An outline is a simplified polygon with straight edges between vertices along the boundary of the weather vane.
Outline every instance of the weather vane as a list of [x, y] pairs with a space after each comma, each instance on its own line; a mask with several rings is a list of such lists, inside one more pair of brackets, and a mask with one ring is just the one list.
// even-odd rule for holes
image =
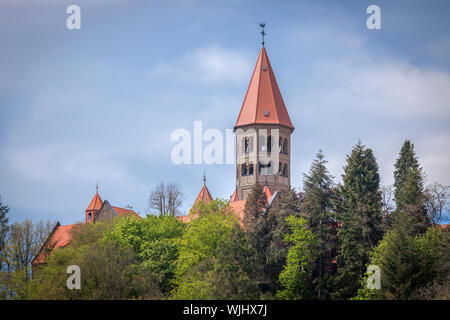
[[261, 32], [260, 32], [262, 36], [262, 46], [264, 46], [264, 37], [266, 34], [264, 30], [265, 26], [265, 23], [260, 23], [260, 27], [262, 28]]

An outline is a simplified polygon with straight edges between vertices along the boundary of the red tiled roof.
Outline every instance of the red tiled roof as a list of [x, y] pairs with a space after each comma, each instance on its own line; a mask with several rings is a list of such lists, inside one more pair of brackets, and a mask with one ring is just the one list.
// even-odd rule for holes
[[117, 215], [121, 217], [128, 216], [140, 217], [136, 212], [130, 209], [128, 209], [112, 206], [112, 207], [117, 214]]
[[281, 94], [273, 71], [265, 49], [266, 48], [262, 47], [244, 100], [237, 120], [235, 126], [236, 127], [252, 124], [279, 124], [294, 129], [292, 124]]
[[[74, 224], [70, 225], [58, 226], [51, 236], [47, 243], [45, 244], [45, 248], [51, 250], [55, 248], [60, 248], [65, 247], [69, 243], [72, 238], [72, 236], [70, 232]], [[46, 254], [43, 247], [40, 252], [37, 256], [33, 261], [33, 263], [44, 263], [46, 259]]]
[[100, 197], [98, 193], [97, 191], [90, 203], [86, 211], [90, 211], [99, 210], [101, 207], [103, 202]]
[[197, 197], [193, 205], [194, 208], [196, 204], [201, 201], [202, 202], [208, 203], [212, 201], [213, 199], [207, 187], [206, 188], [206, 184], [204, 184]]
[[185, 215], [183, 216], [176, 216], [176, 219], [184, 223], [190, 222], [191, 220], [189, 215]]
[[230, 200], [229, 201], [231, 202], [236, 201], [238, 200], [237, 195], [237, 190], [235, 190], [231, 197], [230, 196]]
[[267, 200], [268, 203], [271, 199], [273, 195], [273, 193], [268, 186], [264, 186], [263, 191], [265, 193]]
[[233, 213], [236, 217], [241, 225], [243, 225], [244, 221], [244, 212], [246, 201], [247, 200], [239, 200], [235, 201], [230, 201], [229, 204], [229, 208]]

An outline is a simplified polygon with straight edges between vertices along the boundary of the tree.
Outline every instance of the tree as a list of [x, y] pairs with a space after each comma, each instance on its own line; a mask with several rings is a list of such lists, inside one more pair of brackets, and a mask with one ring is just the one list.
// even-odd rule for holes
[[332, 264], [336, 249], [336, 242], [332, 227], [336, 223], [332, 216], [332, 211], [333, 207], [331, 201], [334, 196], [332, 189], [333, 185], [333, 178], [326, 167], [326, 161], [322, 151], [319, 151], [310, 168], [308, 174], [304, 174], [303, 186], [304, 190], [304, 199], [300, 214], [307, 219], [308, 226], [312, 232], [318, 236], [318, 241], [317, 256], [314, 262], [311, 275], [313, 295], [318, 299], [328, 299], [333, 290], [332, 277], [335, 268]]
[[274, 220], [266, 214], [264, 214], [267, 206], [267, 197], [262, 186], [256, 181], [251, 190], [245, 203], [243, 224], [246, 231], [246, 235], [256, 255], [256, 262], [254, 266], [258, 275], [258, 280], [263, 291], [269, 290], [268, 280], [265, 273], [266, 259], [266, 250], [270, 242], [270, 229], [268, 221]]
[[41, 221], [35, 224], [30, 220], [27, 219], [22, 222], [16, 222], [11, 225], [6, 239], [6, 243], [4, 249], [3, 260], [7, 268], [8, 272], [24, 271], [26, 278], [30, 278], [31, 262], [38, 253], [53, 227], [53, 225], [49, 220], [45, 223]]
[[392, 215], [391, 224], [403, 224], [408, 223], [409, 232], [413, 235], [424, 233], [430, 224], [425, 207], [425, 199], [423, 187], [424, 183], [424, 179], [422, 171], [414, 151], [414, 145], [407, 139], [401, 149], [398, 159], [396, 160], [394, 174], [394, 192], [396, 204], [396, 210]]
[[265, 209], [267, 205], [267, 198], [265, 194], [262, 186], [256, 181], [252, 187], [245, 204], [244, 213], [244, 223], [245, 229], [251, 232], [255, 228], [255, 224], [259, 217], [263, 214]]
[[369, 254], [375, 247], [383, 235], [382, 216], [382, 205], [380, 188], [380, 179], [376, 160], [371, 149], [358, 142], [354, 147], [344, 167], [343, 184], [337, 187], [337, 200], [333, 201], [335, 205], [336, 217], [342, 224], [338, 231], [340, 251], [336, 259], [338, 270], [336, 278], [337, 289], [332, 298], [341, 299], [347, 299], [356, 295], [361, 280], [365, 272], [365, 267], [369, 260]]
[[[81, 224], [77, 226], [73, 238], [67, 247], [63, 249], [54, 249], [51, 255], [47, 258], [46, 262], [26, 285], [19, 288], [17, 298], [24, 299], [142, 299], [159, 299], [163, 297], [158, 285], [158, 277], [150, 271], [139, 268], [140, 262], [132, 246], [125, 246], [106, 237], [105, 234], [113, 229], [115, 224], [130, 218], [119, 218], [114, 222], [98, 222], [94, 224]], [[69, 265], [75, 265], [80, 267], [81, 275], [81, 290], [68, 290], [66, 282], [69, 276], [66, 271]]]
[[209, 203], [200, 203], [197, 218], [187, 224], [186, 231], [179, 241], [179, 256], [176, 263], [177, 287], [173, 291], [173, 297], [177, 299], [223, 299], [256, 298], [258, 294], [252, 275], [254, 262], [254, 252], [246, 240], [244, 233], [234, 215], [230, 213], [225, 200], [214, 200]]
[[276, 294], [279, 299], [296, 300], [311, 299], [313, 296], [310, 290], [310, 274], [314, 259], [315, 249], [317, 245], [317, 237], [307, 227], [306, 219], [299, 217], [289, 216], [285, 219], [290, 231], [285, 236], [285, 244], [289, 246], [286, 265], [279, 276], [280, 285], [284, 288]]
[[302, 194], [295, 192], [295, 189], [290, 188], [283, 192], [279, 201], [273, 204], [273, 206], [269, 208], [266, 214], [261, 217], [260, 225], [265, 225], [268, 231], [267, 234], [267, 240], [264, 248], [265, 252], [264, 270], [265, 282], [272, 295], [275, 295], [280, 288], [279, 275], [286, 264], [286, 260], [288, 255], [288, 246], [284, 240], [287, 233], [291, 230], [286, 219], [289, 216], [300, 217], [300, 210], [303, 199]]
[[3, 251], [8, 230], [8, 219], [7, 215], [9, 211], [9, 207], [1, 202], [1, 196], [0, 198], [0, 272], [2, 271], [3, 267]]
[[448, 257], [449, 243], [448, 232], [431, 227], [422, 235], [411, 235], [408, 231], [406, 225], [398, 225], [393, 229], [388, 231], [382, 240], [371, 254], [371, 264], [379, 266], [381, 273], [381, 290], [369, 290], [366, 285], [368, 275], [361, 281], [361, 288], [358, 292], [356, 299], [392, 299], [399, 300], [416, 299], [426, 296], [443, 297], [448, 296], [448, 292], [437, 292], [443, 288], [448, 288], [448, 281], [449, 261]]
[[450, 186], [445, 186], [435, 182], [425, 188], [425, 203], [424, 203], [429, 219], [435, 227], [439, 224], [446, 212], [448, 204]]
[[183, 194], [180, 188], [177, 184], [171, 183], [166, 184], [162, 181], [151, 193], [149, 197], [148, 204], [149, 210], [155, 210], [158, 214], [163, 215], [175, 216], [179, 214], [179, 210], [182, 205], [183, 198]]
[[105, 234], [105, 241], [109, 241], [117, 245], [122, 248], [132, 248], [136, 256], [137, 260], [136, 268], [138, 270], [151, 272], [157, 278], [160, 289], [167, 296], [174, 287], [175, 266], [175, 262], [178, 256], [178, 251], [176, 241], [184, 234], [184, 225], [174, 217], [170, 216], [160, 216], [148, 215], [143, 219], [136, 219], [132, 217], [121, 219]]

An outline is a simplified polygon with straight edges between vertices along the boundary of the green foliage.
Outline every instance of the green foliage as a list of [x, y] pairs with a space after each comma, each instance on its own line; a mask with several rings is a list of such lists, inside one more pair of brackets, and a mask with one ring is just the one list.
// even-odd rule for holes
[[304, 175], [304, 201], [301, 210], [301, 214], [306, 217], [308, 225], [311, 231], [318, 236], [319, 241], [317, 254], [314, 263], [311, 274], [312, 289], [314, 296], [318, 299], [328, 299], [333, 289], [333, 285], [332, 280], [334, 271], [334, 267], [331, 262], [335, 255], [336, 247], [336, 240], [331, 228], [334, 222], [332, 212], [332, 200], [334, 196], [332, 189], [333, 185], [333, 178], [328, 171], [323, 153], [319, 151], [310, 168], [309, 173]]
[[332, 296], [336, 299], [348, 299], [356, 295], [361, 280], [364, 274], [366, 265], [369, 261], [369, 255], [383, 235], [382, 229], [381, 194], [379, 189], [380, 179], [376, 160], [371, 149], [367, 149], [359, 141], [354, 147], [351, 153], [347, 158], [347, 162], [344, 168], [343, 183], [337, 189], [337, 198], [334, 202], [336, 213], [336, 217], [342, 224], [338, 231], [340, 250], [337, 260], [338, 271], [336, 279], [336, 291]]
[[265, 255], [264, 270], [265, 280], [270, 292], [274, 295], [280, 287], [279, 280], [279, 275], [286, 263], [288, 252], [288, 247], [284, 241], [285, 235], [290, 231], [289, 226], [286, 220], [288, 216], [300, 217], [301, 197], [292, 189], [290, 188], [284, 192], [279, 202], [268, 210], [267, 214], [262, 217], [262, 224], [266, 226], [267, 230], [267, 243], [265, 246]]
[[411, 236], [406, 230], [399, 228], [394, 229], [388, 232], [371, 255], [371, 263], [380, 267], [381, 271], [381, 290], [371, 290], [366, 288], [367, 273], [363, 280], [356, 299], [395, 299], [399, 300], [416, 299], [420, 296], [422, 291], [435, 283], [441, 284], [446, 283], [448, 288], [448, 259], [449, 241], [448, 232], [430, 227], [424, 235]]
[[8, 219], [7, 215], [9, 211], [9, 207], [1, 202], [1, 196], [0, 198], [0, 271], [2, 270], [3, 264], [3, 250], [5, 245], [5, 241], [8, 230]]
[[267, 205], [267, 198], [265, 194], [262, 186], [256, 181], [251, 190], [246, 201], [244, 212], [244, 223], [245, 229], [250, 231], [255, 228], [255, 224], [258, 219], [263, 213]]
[[136, 219], [132, 217], [125, 218], [118, 221], [110, 231], [105, 234], [104, 241], [110, 241], [122, 248], [131, 248], [134, 252], [138, 261], [137, 270], [144, 272], [150, 272], [158, 278], [160, 287], [163, 292], [168, 293], [174, 288], [173, 280], [175, 273], [175, 264], [178, 254], [176, 243], [176, 239], [180, 238], [184, 231], [184, 225], [175, 218], [171, 216], [162, 216], [148, 215], [143, 219]]
[[[20, 292], [20, 299], [139, 299], [143, 298], [150, 299], [162, 297], [158, 284], [158, 279], [153, 273], [138, 268], [140, 260], [130, 246], [122, 246], [111, 239], [103, 238], [104, 233], [109, 232], [122, 223], [128, 218], [117, 218], [114, 223], [109, 222], [79, 225], [74, 227], [74, 238], [70, 245], [65, 248], [55, 249], [47, 259], [46, 264], [38, 267], [33, 273], [33, 279]], [[66, 283], [68, 276], [66, 270], [69, 265], [75, 265], [80, 267], [81, 275], [81, 290], [68, 290]]]
[[425, 200], [424, 189], [423, 174], [414, 151], [414, 145], [407, 139], [402, 146], [398, 159], [395, 164], [394, 177], [394, 185], [395, 189], [394, 193], [397, 207], [390, 220], [394, 228], [396, 224], [408, 224], [409, 234], [415, 235], [424, 233], [430, 224], [424, 204]]
[[254, 298], [256, 294], [255, 285], [251, 277], [254, 253], [246, 240], [245, 236], [234, 215], [229, 212], [225, 201], [215, 200], [208, 204], [202, 204], [199, 216], [188, 224], [185, 233], [178, 242], [179, 250], [179, 255], [176, 265], [176, 270], [178, 287], [173, 292], [173, 297], [177, 299], [235, 299]]
[[285, 219], [291, 232], [285, 235], [285, 243], [290, 246], [287, 257], [287, 264], [279, 276], [279, 281], [284, 289], [277, 293], [277, 297], [280, 299], [294, 300], [311, 299], [312, 295], [309, 282], [311, 269], [314, 259], [315, 248], [317, 245], [317, 237], [307, 227], [306, 219], [300, 217], [289, 216]]

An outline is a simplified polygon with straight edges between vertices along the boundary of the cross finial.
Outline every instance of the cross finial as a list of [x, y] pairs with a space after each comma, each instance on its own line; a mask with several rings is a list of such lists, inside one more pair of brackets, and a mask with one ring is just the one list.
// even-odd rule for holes
[[206, 185], [206, 180], [205, 169], [204, 172], [203, 179], [204, 185]]
[[96, 191], [98, 194], [98, 177], [97, 180], [96, 187]]
[[265, 23], [260, 23], [261, 30], [260, 34], [261, 32], [262, 38], [262, 45], [264, 48], [265, 40], [264, 42], [264, 37], [266, 34], [264, 30], [265, 26]]

